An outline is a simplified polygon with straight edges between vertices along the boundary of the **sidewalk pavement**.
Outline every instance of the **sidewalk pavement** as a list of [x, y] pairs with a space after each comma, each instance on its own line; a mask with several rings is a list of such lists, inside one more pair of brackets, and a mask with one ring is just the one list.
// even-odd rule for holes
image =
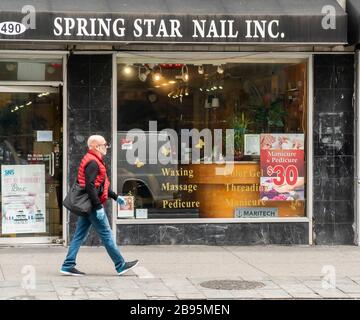
[[[103, 247], [82, 247], [78, 255], [77, 268], [86, 273], [83, 277], [64, 276], [59, 274], [59, 269], [67, 251], [66, 247], [56, 246], [35, 245], [16, 247], [0, 247], [0, 300], [14, 299], [67, 300], [96, 299], [251, 299], [360, 299], [360, 248], [353, 246], [222, 246], [121, 246], [121, 251], [126, 260], [140, 259], [140, 263], [138, 267], [121, 276], [117, 276], [111, 260]], [[237, 290], [209, 289], [199, 285], [203, 282], [213, 280], [239, 280], [260, 282], [264, 285], [253, 289]]]

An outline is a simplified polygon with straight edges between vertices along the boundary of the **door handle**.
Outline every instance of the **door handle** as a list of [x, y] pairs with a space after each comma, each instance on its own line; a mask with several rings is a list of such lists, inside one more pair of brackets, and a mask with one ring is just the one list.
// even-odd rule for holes
[[55, 156], [54, 152], [52, 152], [50, 157], [49, 166], [49, 174], [50, 176], [54, 176], [55, 174]]

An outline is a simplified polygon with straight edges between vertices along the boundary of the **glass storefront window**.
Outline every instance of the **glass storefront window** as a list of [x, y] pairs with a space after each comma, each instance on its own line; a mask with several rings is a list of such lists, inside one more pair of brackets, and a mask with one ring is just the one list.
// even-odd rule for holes
[[0, 86], [0, 168], [1, 172], [0, 179], [0, 238], [31, 237], [60, 237], [62, 233], [62, 223], [61, 204], [62, 186], [61, 182], [62, 176], [62, 103], [59, 88], [48, 87], [18, 86]]
[[63, 75], [63, 64], [61, 59], [17, 59], [5, 58], [7, 59], [0, 58], [0, 81], [62, 81]]
[[[307, 67], [307, 60], [293, 59], [252, 62], [227, 63], [220, 61], [216, 64], [200, 63], [193, 64], [176, 61], [162, 63], [144, 60], [136, 63], [119, 58], [118, 69], [117, 133], [118, 149], [118, 191], [133, 198], [136, 210], [134, 216], [151, 219], [161, 218], [245, 218], [288, 217], [306, 217], [305, 201], [306, 193]], [[118, 218], [127, 216], [120, 211]]]

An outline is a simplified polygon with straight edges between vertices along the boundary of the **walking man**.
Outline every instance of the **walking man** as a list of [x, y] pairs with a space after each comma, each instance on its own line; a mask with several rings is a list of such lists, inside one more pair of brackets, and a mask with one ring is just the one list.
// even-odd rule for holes
[[[75, 268], [76, 262], [76, 257], [81, 245], [85, 240], [89, 232], [90, 226], [93, 225], [108, 253], [115, 265], [115, 269], [119, 275], [123, 274], [137, 266], [138, 260], [126, 262], [122, 256], [114, 240], [107, 216], [104, 209], [104, 204], [109, 197], [121, 204], [126, 204], [125, 199], [114, 192], [109, 188], [110, 184], [103, 159], [107, 152], [108, 145], [104, 137], [97, 135], [93, 135], [88, 138], [87, 144], [89, 149], [87, 153], [83, 158], [80, 164], [77, 177], [78, 182], [87, 192], [92, 203], [93, 209], [90, 215], [85, 217], [79, 215], [76, 228], [65, 260], [61, 268], [60, 273], [67, 275], [80, 276], [85, 274]], [[99, 193], [99, 189], [103, 189], [102, 193]]]

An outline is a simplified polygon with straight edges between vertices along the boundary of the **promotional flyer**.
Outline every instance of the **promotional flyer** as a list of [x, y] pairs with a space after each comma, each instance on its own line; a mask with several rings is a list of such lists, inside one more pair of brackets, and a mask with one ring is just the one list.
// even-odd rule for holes
[[1, 165], [2, 186], [2, 234], [37, 233], [46, 232], [45, 189], [45, 165]]
[[261, 150], [260, 161], [262, 175], [260, 179], [260, 196], [261, 200], [278, 201], [283, 201], [304, 200], [304, 135], [302, 134], [261, 134], [260, 141], [260, 146]]

